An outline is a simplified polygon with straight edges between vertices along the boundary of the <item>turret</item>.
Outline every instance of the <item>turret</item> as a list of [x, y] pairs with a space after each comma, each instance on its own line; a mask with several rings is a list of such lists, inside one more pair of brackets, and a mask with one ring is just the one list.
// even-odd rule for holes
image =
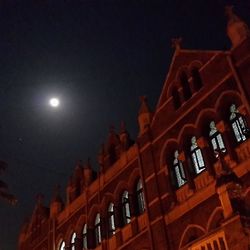
[[147, 98], [144, 96], [143, 95], [140, 99], [141, 103], [140, 110], [139, 108], [138, 121], [140, 130], [140, 134], [143, 134], [150, 124], [151, 123], [151, 119], [152, 115], [148, 106], [147, 102]]
[[226, 14], [228, 19], [227, 30], [227, 34], [231, 41], [232, 45], [233, 49], [234, 48], [240, 45], [244, 40], [250, 36], [249, 28], [248, 27], [246, 23], [233, 12], [233, 6], [227, 6], [226, 9]]
[[120, 134], [119, 135], [121, 147], [121, 150], [122, 152], [127, 150], [133, 143], [133, 142], [130, 138], [130, 136], [127, 130], [126, 129], [125, 123], [123, 122], [121, 122]]
[[91, 167], [90, 161], [89, 157], [87, 161], [85, 165], [84, 163], [83, 170], [83, 178], [84, 186], [89, 186], [90, 184], [93, 180], [93, 171]]
[[63, 201], [60, 195], [60, 188], [58, 184], [55, 188], [51, 201], [50, 206], [50, 218], [54, 218], [55, 217], [62, 211], [64, 206]]

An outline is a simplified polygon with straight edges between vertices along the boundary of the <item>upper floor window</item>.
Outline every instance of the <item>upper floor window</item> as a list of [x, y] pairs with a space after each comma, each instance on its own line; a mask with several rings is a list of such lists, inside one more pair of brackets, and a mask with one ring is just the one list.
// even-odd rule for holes
[[115, 234], [115, 229], [116, 231], [115, 225], [115, 221], [114, 208], [114, 204], [112, 203], [111, 202], [108, 208], [108, 220], [109, 226], [108, 224], [109, 228], [109, 235], [111, 236]]
[[60, 245], [59, 250], [65, 250], [65, 242], [63, 240]]
[[182, 72], [180, 76], [180, 80], [183, 91], [183, 93], [185, 100], [187, 100], [191, 97], [192, 93], [191, 94], [190, 86], [187, 75], [185, 72]]
[[142, 214], [145, 210], [145, 202], [143, 188], [141, 179], [139, 179], [136, 186], [136, 194], [137, 200], [138, 210], [139, 214]]
[[195, 136], [191, 138], [191, 152], [192, 160], [195, 170], [196, 174], [198, 174], [202, 172], [205, 168], [205, 164], [201, 150], [197, 144], [197, 141]]
[[83, 239], [82, 237], [83, 243], [83, 249], [87, 249], [88, 248], [87, 237], [88, 239], [87, 234], [87, 224], [84, 224], [82, 234]]
[[123, 217], [123, 221], [125, 225], [131, 222], [131, 215], [130, 211], [129, 198], [128, 191], [124, 191], [123, 195], [122, 196], [122, 207]]
[[221, 153], [225, 153], [226, 151], [226, 150], [223, 139], [221, 134], [217, 129], [214, 121], [211, 121], [210, 124], [210, 130], [209, 135], [210, 139], [213, 149], [216, 158], [220, 156], [218, 155]]
[[102, 244], [101, 243], [101, 224], [100, 215], [99, 212], [96, 216], [95, 221], [95, 241], [96, 245]]
[[76, 241], [76, 234], [75, 231], [72, 235], [71, 240], [71, 249], [74, 250], [76, 249], [75, 245]]
[[237, 109], [235, 104], [232, 104], [230, 108], [230, 120], [231, 124], [237, 143], [245, 141], [249, 130], [247, 126], [246, 120], [245, 120], [244, 116], [239, 113], [238, 109]]
[[173, 167], [177, 183], [178, 187], [180, 187], [185, 184], [187, 180], [186, 177], [184, 170], [182, 161], [179, 160], [179, 152], [176, 150], [174, 154], [174, 156]]
[[203, 84], [202, 83], [201, 77], [199, 71], [199, 69], [198, 68], [194, 68], [191, 70], [191, 74], [193, 79], [193, 83], [195, 91], [197, 91], [201, 88]]
[[176, 88], [178, 87], [174, 87], [172, 91], [172, 95], [173, 99], [174, 108], [177, 109], [181, 106], [181, 102], [178, 89]]

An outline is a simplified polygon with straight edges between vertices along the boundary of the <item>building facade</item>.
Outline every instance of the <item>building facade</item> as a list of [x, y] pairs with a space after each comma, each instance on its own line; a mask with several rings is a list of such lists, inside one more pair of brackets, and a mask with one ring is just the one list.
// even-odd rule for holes
[[85, 249], [108, 250], [118, 249], [123, 250], [209, 250], [216, 249], [244, 250], [250, 249], [250, 88], [250, 39], [248, 26], [229, 8], [227, 32], [233, 47], [227, 51], [203, 51], [181, 49], [180, 39], [174, 39], [175, 51], [165, 83], [155, 111], [151, 112], [148, 107], [146, 98], [141, 98], [141, 105], [138, 116], [139, 133], [135, 142], [131, 140], [123, 123], [119, 135], [111, 128], [107, 142], [102, 148], [98, 156], [100, 170], [97, 174], [92, 170], [89, 161], [85, 164], [78, 163], [66, 189], [67, 200], [64, 204], [58, 192], [54, 194], [49, 207], [43, 205], [42, 198], [38, 200], [30, 220], [22, 226], [19, 238], [19, 250], [81, 250]]

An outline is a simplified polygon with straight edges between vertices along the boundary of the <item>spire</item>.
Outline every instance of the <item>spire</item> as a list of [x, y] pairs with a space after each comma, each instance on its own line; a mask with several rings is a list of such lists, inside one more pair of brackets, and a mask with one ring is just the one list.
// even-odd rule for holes
[[182, 38], [180, 37], [178, 38], [173, 38], [172, 41], [172, 47], [175, 48], [176, 51], [179, 51], [181, 48]]
[[64, 207], [63, 201], [60, 195], [60, 186], [58, 185], [56, 185], [54, 189], [54, 190], [51, 201], [50, 206], [50, 217], [52, 218], [56, 216], [58, 214], [63, 210], [63, 205]]
[[88, 157], [86, 162], [83, 167], [85, 169], [91, 169], [91, 166], [90, 157]]
[[108, 140], [107, 144], [108, 148], [113, 145], [115, 145], [115, 146], [119, 144], [119, 138], [115, 132], [114, 126], [112, 124], [110, 127]]
[[101, 146], [101, 148], [98, 155], [98, 162], [101, 167], [101, 170], [103, 168], [105, 155], [105, 148], [103, 143]]
[[63, 203], [62, 199], [60, 195], [60, 185], [56, 185], [54, 189], [54, 190], [51, 202], [56, 202]]
[[36, 203], [38, 207], [39, 205], [39, 207], [43, 205], [44, 197], [44, 195], [40, 193], [36, 195]]
[[141, 105], [139, 111], [139, 115], [145, 113], [150, 113], [150, 110], [147, 103], [147, 97], [145, 96], [141, 96], [140, 99]]
[[83, 170], [83, 174], [84, 182], [83, 180], [84, 186], [87, 186], [92, 182], [93, 178], [93, 173], [90, 161], [90, 158], [88, 157], [87, 161], [84, 165]]
[[121, 144], [121, 149], [122, 151], [126, 151], [130, 146], [132, 143], [131, 139], [130, 138], [129, 134], [126, 128], [125, 122], [123, 121], [122, 120], [120, 128], [120, 132], [119, 136]]
[[151, 119], [151, 113], [147, 103], [147, 99], [146, 96], [142, 96], [141, 98], [140, 96], [141, 105], [139, 109], [138, 120], [139, 125], [140, 129], [140, 134], [144, 132], [146, 128], [150, 125]]
[[225, 11], [226, 15], [228, 19], [227, 28], [227, 34], [231, 41], [233, 49], [239, 45], [250, 35], [249, 28], [245, 22], [238, 16], [234, 13], [233, 8], [233, 6], [226, 6]]

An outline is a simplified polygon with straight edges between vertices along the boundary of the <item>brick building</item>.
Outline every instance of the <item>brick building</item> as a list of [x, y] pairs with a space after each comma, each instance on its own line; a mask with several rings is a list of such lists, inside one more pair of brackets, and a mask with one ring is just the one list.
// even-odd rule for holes
[[154, 113], [149, 110], [146, 99], [142, 98], [138, 116], [139, 133], [135, 142], [131, 140], [123, 124], [118, 135], [111, 128], [107, 142], [102, 148], [98, 156], [100, 171], [96, 173], [92, 170], [89, 161], [85, 164], [78, 163], [66, 189], [67, 200], [64, 204], [57, 190], [53, 196], [49, 208], [44, 205], [41, 199], [38, 200], [30, 220], [22, 227], [19, 238], [19, 250], [70, 250], [94, 249], [112, 250], [116, 249], [127, 250], [165, 249], [174, 250], [232, 249], [237, 250], [250, 249], [250, 142], [249, 138], [250, 110], [250, 39], [248, 26], [237, 16], [233, 13], [232, 9], [228, 9], [228, 19], [227, 32], [233, 47], [228, 51], [206, 51], [181, 49], [179, 38], [174, 40], [175, 50], [170, 68]]

